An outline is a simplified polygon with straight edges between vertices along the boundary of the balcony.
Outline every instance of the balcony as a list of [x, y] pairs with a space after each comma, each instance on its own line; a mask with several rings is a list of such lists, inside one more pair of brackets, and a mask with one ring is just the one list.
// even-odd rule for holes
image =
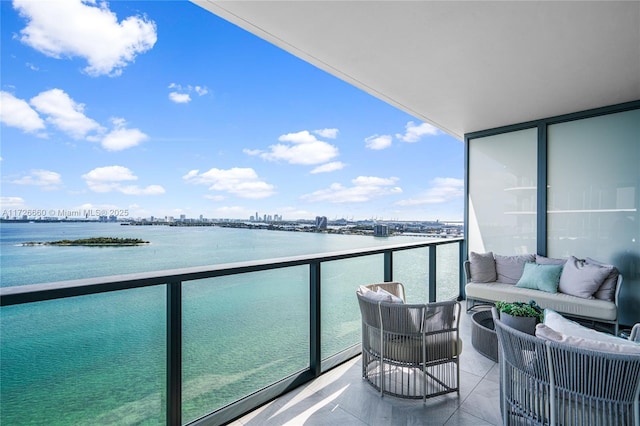
[[[441, 300], [458, 296], [461, 282], [460, 263], [464, 252], [462, 239], [447, 239], [305, 256], [5, 288], [0, 290], [2, 310], [2, 424], [51, 424], [52, 417], [62, 424], [219, 424], [256, 418], [255, 422], [296, 423], [298, 415], [322, 416], [327, 410], [310, 411], [320, 401], [333, 395], [375, 405], [377, 409], [390, 411], [377, 418], [387, 418], [395, 407], [414, 407], [402, 416], [422, 416], [428, 407], [437, 407], [443, 418], [464, 418], [488, 404], [471, 402], [485, 394], [497, 395], [495, 364], [472, 351], [467, 315], [463, 320], [465, 345], [461, 396], [436, 397], [425, 404], [380, 397], [360, 381], [358, 360], [360, 332], [359, 314], [354, 292], [358, 284], [394, 280], [406, 282], [408, 300]], [[275, 415], [272, 410], [286, 402], [295, 406], [268, 420], [255, 415]], [[327, 414], [343, 415], [342, 411], [330, 410]], [[304, 407], [304, 414], [293, 412]]]
[[251, 425], [327, 425], [379, 425], [384, 424], [407, 425], [501, 425], [499, 398], [499, 365], [479, 354], [471, 345], [470, 315], [463, 311], [460, 326], [464, 347], [460, 358], [461, 374], [461, 386], [460, 397], [454, 393], [429, 399], [423, 404], [421, 400], [406, 400], [387, 396], [383, 397], [361, 378], [361, 356], [353, 358], [309, 383], [251, 412], [231, 423], [232, 426]]

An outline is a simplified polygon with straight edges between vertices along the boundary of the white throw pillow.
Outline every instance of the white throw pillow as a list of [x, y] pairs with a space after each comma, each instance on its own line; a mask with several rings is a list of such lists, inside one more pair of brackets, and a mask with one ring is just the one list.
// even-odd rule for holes
[[543, 324], [549, 328], [563, 335], [573, 337], [577, 339], [584, 339], [613, 344], [618, 345], [628, 345], [630, 344], [640, 351], [640, 345], [630, 341], [605, 333], [590, 329], [579, 324], [564, 317], [558, 313], [550, 309], [544, 309], [544, 320]]
[[376, 292], [362, 285], [358, 288], [357, 292], [365, 298], [372, 301], [376, 302], [380, 301], [385, 302], [399, 303], [403, 303], [402, 299], [380, 288], [379, 287]]
[[538, 324], [536, 327], [535, 335], [542, 339], [569, 345], [578, 348], [610, 353], [631, 354], [635, 354], [640, 355], [640, 345], [621, 338], [615, 338], [617, 341], [600, 340], [578, 337], [561, 333], [543, 324]]
[[382, 295], [387, 298], [389, 302], [396, 303], [403, 303], [403, 299], [379, 287], [377, 290], [377, 293]]

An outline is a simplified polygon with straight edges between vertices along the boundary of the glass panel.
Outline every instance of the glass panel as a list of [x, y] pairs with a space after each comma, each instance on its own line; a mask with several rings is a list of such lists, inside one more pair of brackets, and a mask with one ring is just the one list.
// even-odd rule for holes
[[183, 421], [190, 421], [224, 406], [296, 372], [309, 367], [309, 266], [298, 266], [289, 268], [195, 281], [183, 284]]
[[469, 197], [468, 250], [478, 252], [493, 252], [507, 255], [514, 254], [535, 253], [537, 248], [536, 240], [537, 176], [537, 127], [508, 133], [473, 139], [469, 141]]
[[439, 245], [431, 248], [436, 250], [437, 255], [436, 260], [437, 275], [436, 282], [436, 301], [442, 301], [457, 298], [459, 294], [460, 276], [460, 272], [459, 254], [460, 250], [459, 243], [453, 244]]
[[436, 250], [436, 300], [440, 301], [455, 298], [459, 295], [459, 243], [453, 243], [417, 249], [401, 251], [394, 253], [394, 280], [404, 283], [408, 303], [424, 303], [428, 302], [429, 264], [429, 250]]
[[384, 264], [383, 255], [372, 255], [359, 258], [354, 258], [321, 263], [321, 280], [322, 284], [321, 299], [321, 340], [321, 358], [325, 359], [355, 344], [361, 343], [361, 325], [360, 312], [355, 292], [359, 285], [365, 285], [384, 281]]
[[165, 423], [166, 347], [165, 285], [147, 288], [6, 307], [2, 308], [0, 395], [2, 403], [0, 423], [8, 425], [40, 424], [45, 425], [94, 424], [161, 424]]
[[640, 304], [640, 217], [638, 213], [640, 193], [640, 109], [614, 114], [553, 125], [548, 128], [548, 255], [555, 257], [565, 257], [571, 255], [578, 257], [589, 257], [616, 265], [623, 275], [624, 281], [620, 295], [623, 324], [631, 324], [640, 321], [640, 313], [637, 308]]
[[429, 253], [430, 247], [393, 252], [393, 279], [404, 284], [407, 303], [426, 303], [428, 299], [429, 267]]

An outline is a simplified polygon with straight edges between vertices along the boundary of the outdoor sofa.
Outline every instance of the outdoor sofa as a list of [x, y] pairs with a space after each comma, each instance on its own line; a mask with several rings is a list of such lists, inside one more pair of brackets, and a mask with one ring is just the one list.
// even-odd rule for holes
[[466, 281], [465, 290], [468, 310], [472, 309], [478, 302], [486, 304], [502, 300], [508, 302], [528, 302], [533, 300], [542, 308], [548, 308], [570, 317], [588, 320], [594, 323], [604, 323], [612, 327], [614, 333], [618, 334], [618, 297], [622, 281], [622, 276], [615, 266], [605, 264], [589, 258], [582, 260], [572, 256], [566, 259], [555, 259], [533, 254], [506, 256], [491, 253], [479, 253], [471, 252], [469, 259], [464, 262]]

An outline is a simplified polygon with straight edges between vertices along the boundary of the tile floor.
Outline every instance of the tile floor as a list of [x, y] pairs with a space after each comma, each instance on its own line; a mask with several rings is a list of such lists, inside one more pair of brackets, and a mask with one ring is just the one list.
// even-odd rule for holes
[[461, 335], [463, 342], [463, 350], [460, 358], [461, 378], [460, 395], [453, 393], [428, 399], [423, 405], [422, 400], [408, 400], [385, 396], [381, 398], [378, 392], [361, 378], [361, 357], [356, 358], [324, 374], [316, 380], [285, 395], [231, 423], [232, 426], [257, 425], [287, 425], [291, 426], [306, 425], [330, 425], [334, 426], [351, 425], [461, 425], [477, 426], [501, 424], [499, 405], [499, 373], [498, 364], [476, 352], [471, 344], [471, 314], [466, 314], [463, 303], [463, 312], [461, 316]]

